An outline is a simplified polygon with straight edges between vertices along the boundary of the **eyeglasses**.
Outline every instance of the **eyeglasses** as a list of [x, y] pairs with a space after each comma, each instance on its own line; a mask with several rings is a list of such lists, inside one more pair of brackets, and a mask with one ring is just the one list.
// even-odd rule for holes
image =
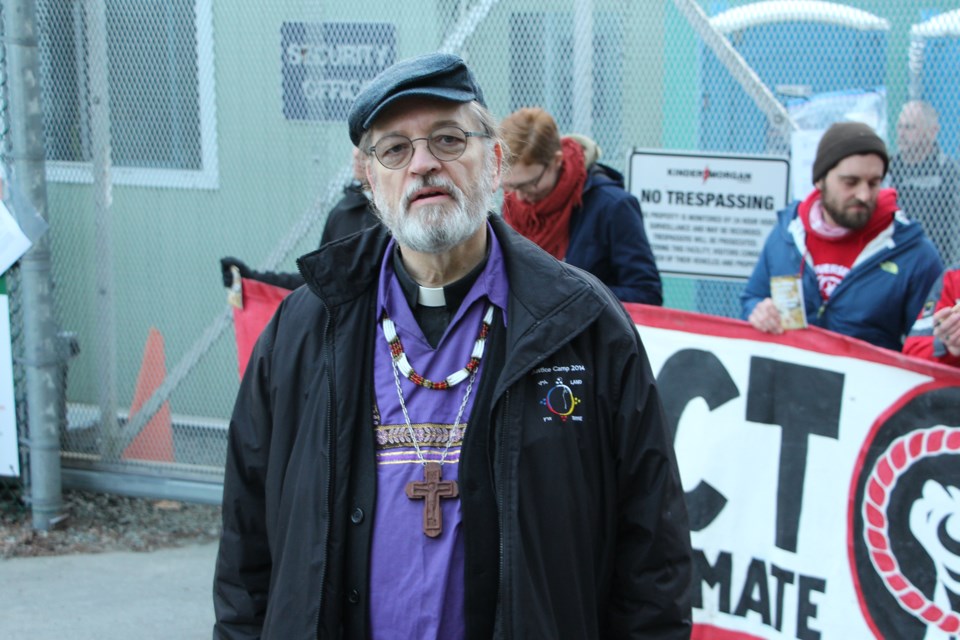
[[503, 184], [504, 191], [527, 193], [534, 191], [543, 178], [548, 168], [548, 164], [544, 164], [543, 168], [537, 177], [518, 184], [512, 185]]
[[491, 138], [490, 134], [482, 132], [467, 132], [456, 126], [444, 126], [433, 131], [429, 136], [411, 139], [406, 136], [395, 134], [384, 136], [374, 145], [367, 149], [367, 154], [373, 154], [384, 167], [393, 170], [401, 169], [408, 165], [413, 156], [415, 141], [426, 140], [428, 149], [436, 159], [445, 162], [454, 161], [462, 156], [467, 146], [468, 139], [472, 137]]

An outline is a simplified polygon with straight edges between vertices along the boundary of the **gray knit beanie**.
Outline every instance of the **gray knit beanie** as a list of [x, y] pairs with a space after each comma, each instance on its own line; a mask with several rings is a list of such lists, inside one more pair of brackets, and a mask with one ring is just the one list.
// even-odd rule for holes
[[885, 144], [869, 125], [859, 122], [840, 122], [832, 125], [823, 135], [818, 145], [812, 171], [813, 182], [815, 183], [826, 175], [831, 169], [848, 156], [855, 155], [875, 154], [881, 157], [884, 163], [884, 176], [887, 171], [889, 160]]

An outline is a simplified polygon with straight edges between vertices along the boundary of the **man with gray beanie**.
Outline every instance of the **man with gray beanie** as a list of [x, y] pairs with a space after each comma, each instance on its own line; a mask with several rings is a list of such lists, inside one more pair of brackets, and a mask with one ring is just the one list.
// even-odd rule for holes
[[843, 122], [832, 125], [820, 139], [813, 167], [814, 190], [803, 202], [795, 202], [778, 214], [778, 224], [772, 229], [742, 296], [743, 317], [760, 331], [781, 335], [786, 327], [795, 327], [796, 311], [809, 324], [860, 339], [881, 347], [899, 351], [932, 285], [943, 267], [936, 250], [919, 225], [911, 223], [898, 209], [895, 190], [880, 188], [890, 163], [885, 144], [869, 126], [858, 122]]
[[457, 55], [430, 54], [395, 63], [360, 92], [348, 116], [350, 137], [364, 155], [365, 172], [383, 225], [326, 245], [297, 261], [306, 283], [286, 298], [255, 346], [240, 388], [230, 426], [223, 500], [223, 528], [214, 581], [215, 638], [445, 638], [689, 638], [691, 630], [692, 555], [683, 493], [671, 438], [647, 355], [631, 320], [615, 297], [595, 277], [552, 258], [488, 211], [502, 171], [503, 146], [474, 74]]

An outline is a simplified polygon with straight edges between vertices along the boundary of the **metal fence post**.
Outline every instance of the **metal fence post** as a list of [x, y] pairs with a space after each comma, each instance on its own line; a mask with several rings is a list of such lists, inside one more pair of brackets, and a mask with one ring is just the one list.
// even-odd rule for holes
[[112, 192], [111, 166], [112, 162], [110, 124], [109, 69], [108, 65], [106, 4], [104, 0], [85, 0], [84, 5], [88, 58], [85, 62], [89, 84], [89, 98], [92, 165], [94, 186], [93, 193], [95, 209], [96, 275], [98, 302], [97, 360], [99, 380], [100, 425], [102, 438], [101, 453], [109, 461], [116, 461], [122, 455], [121, 435], [117, 417], [118, 404], [116, 378], [117, 360], [115, 309], [113, 274], [113, 238], [111, 212]]
[[[62, 519], [62, 490], [60, 456], [60, 420], [58, 411], [64, 391], [58, 345], [58, 328], [55, 315], [48, 233], [32, 239], [34, 245], [20, 260], [23, 317], [24, 363], [27, 392], [32, 520], [34, 529], [47, 530]], [[36, 11], [34, 0], [5, 0], [3, 14], [8, 66], [10, 159], [10, 179], [12, 212], [21, 224], [36, 215], [46, 220], [47, 206], [45, 171], [45, 155], [42, 120]]]
[[574, 53], [573, 94], [573, 113], [572, 132], [594, 137], [593, 124], [594, 39], [593, 0], [581, 0], [575, 3], [573, 43]]

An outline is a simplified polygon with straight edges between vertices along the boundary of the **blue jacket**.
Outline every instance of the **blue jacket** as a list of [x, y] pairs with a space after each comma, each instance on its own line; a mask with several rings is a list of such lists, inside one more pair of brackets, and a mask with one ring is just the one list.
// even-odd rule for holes
[[570, 223], [570, 238], [565, 261], [597, 276], [621, 301], [661, 305], [663, 300], [661, 280], [644, 228], [640, 205], [636, 198], [625, 190], [622, 175], [606, 165], [596, 164], [589, 168], [583, 192], [583, 204], [572, 212]]
[[801, 258], [807, 254], [802, 283], [808, 324], [866, 341], [875, 345], [899, 351], [924, 302], [927, 293], [943, 268], [939, 255], [918, 224], [911, 223], [898, 210], [892, 223], [864, 249], [854, 266], [835, 289], [827, 303], [822, 299], [813, 265], [806, 251], [804, 226], [798, 215], [798, 201], [778, 213], [778, 224], [771, 230], [756, 266], [741, 296], [743, 319], [747, 319], [757, 304], [770, 296], [770, 277], [801, 274]]

